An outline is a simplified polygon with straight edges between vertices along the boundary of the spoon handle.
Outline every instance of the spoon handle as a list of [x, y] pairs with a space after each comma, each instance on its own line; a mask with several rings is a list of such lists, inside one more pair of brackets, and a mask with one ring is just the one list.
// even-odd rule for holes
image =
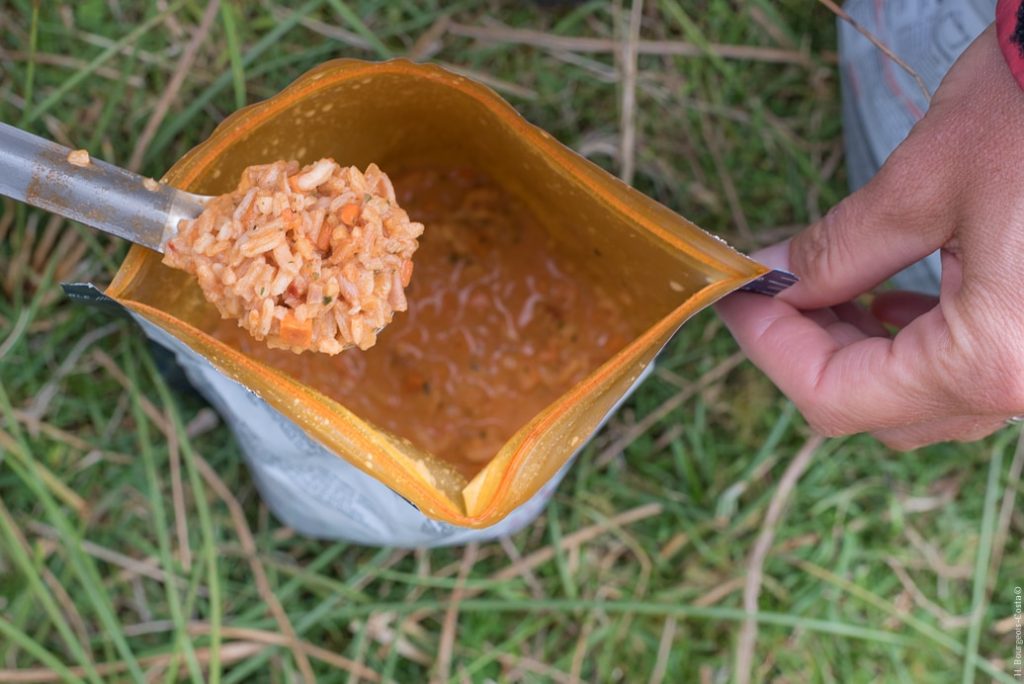
[[137, 174], [99, 160], [91, 159], [86, 166], [76, 166], [68, 161], [70, 149], [12, 126], [0, 122], [0, 194], [63, 216], [160, 252], [167, 238], [176, 233], [178, 221], [184, 218], [193, 218], [201, 212], [204, 198], [177, 190], [165, 184], [144, 183], [147, 179]]

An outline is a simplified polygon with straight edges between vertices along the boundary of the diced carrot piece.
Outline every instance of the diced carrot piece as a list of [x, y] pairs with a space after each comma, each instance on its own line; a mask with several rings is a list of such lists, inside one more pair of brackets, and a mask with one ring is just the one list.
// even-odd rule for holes
[[358, 204], [354, 203], [348, 203], [341, 208], [340, 213], [340, 217], [342, 222], [350, 226], [354, 224], [358, 218], [360, 213], [360, 208]]
[[333, 230], [329, 227], [325, 221], [322, 225], [316, 239], [316, 247], [322, 252], [326, 252], [330, 244], [330, 241]]
[[403, 287], [407, 287], [410, 283], [413, 272], [413, 263], [411, 260], [407, 260], [402, 264], [401, 275], [401, 282]]
[[312, 337], [312, 320], [299, 321], [296, 317], [293, 312], [289, 311], [280, 322], [280, 338], [282, 343], [290, 347], [295, 347], [308, 348]]

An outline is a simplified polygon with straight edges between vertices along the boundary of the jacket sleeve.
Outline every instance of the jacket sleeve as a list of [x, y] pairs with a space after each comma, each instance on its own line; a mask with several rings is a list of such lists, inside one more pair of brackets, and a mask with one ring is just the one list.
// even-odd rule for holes
[[999, 44], [1007, 64], [1019, 85], [1024, 89], [1024, 0], [998, 0], [996, 11], [996, 27]]

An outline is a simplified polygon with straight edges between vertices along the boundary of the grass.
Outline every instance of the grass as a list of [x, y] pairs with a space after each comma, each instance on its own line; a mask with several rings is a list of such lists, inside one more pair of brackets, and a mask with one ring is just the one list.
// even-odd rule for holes
[[[895, 455], [865, 436], [828, 441], [813, 452], [773, 530], [761, 529], [783, 475], [810, 436], [793, 409], [755, 369], [735, 357], [736, 347], [711, 313], [698, 315], [671, 344], [651, 377], [579, 458], [544, 516], [509, 540], [468, 548], [408, 552], [302, 539], [278, 524], [261, 503], [232, 438], [199, 397], [157, 368], [140, 333], [129, 324], [65, 300], [55, 284], [63, 280], [109, 281], [126, 248], [120, 243], [6, 201], [0, 210], [0, 679], [55, 681], [161, 680], [294, 681], [311, 671], [321, 681], [814, 681], [1011, 681], [1013, 586], [1022, 582], [1024, 519], [1012, 504], [1021, 487], [1012, 431], [972, 445], [946, 445]], [[630, 10], [604, 3], [399, 2], [324, 0], [292, 3], [225, 0], [146, 149], [135, 150], [206, 8], [199, 0], [159, 3], [93, 0], [64, 4], [9, 0], [0, 16], [0, 118], [122, 164], [138, 153], [144, 174], [157, 176], [239, 105], [268, 97], [313, 65], [330, 58], [402, 56], [445, 15], [450, 20], [425, 57], [484, 77], [531, 120], [613, 172], [619, 171], [623, 101], [630, 93], [614, 54], [525, 45], [506, 26], [557, 36], [623, 39]], [[812, 0], [646, 2], [640, 38], [687, 42], [705, 51], [697, 57], [639, 55], [634, 85], [635, 185], [745, 250], [783, 238], [844, 196], [833, 18]], [[744, 584], [757, 539], [770, 540], [756, 586], [756, 616], [743, 612]], [[721, 57], [717, 44], [781, 49], [789, 61]], [[738, 654], [740, 631], [752, 629], [752, 650]], [[489, 27], [488, 38], [471, 38], [465, 27]]]

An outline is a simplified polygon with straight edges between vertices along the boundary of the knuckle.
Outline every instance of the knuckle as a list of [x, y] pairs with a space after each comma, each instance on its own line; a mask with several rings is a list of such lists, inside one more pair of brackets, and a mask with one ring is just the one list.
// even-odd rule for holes
[[852, 218], [851, 214], [854, 210], [849, 201], [843, 201], [831, 208], [824, 217], [793, 238], [790, 248], [790, 260], [792, 269], [802, 277], [814, 282], [827, 282], [830, 276], [841, 269], [846, 254], [848, 250], [846, 237], [851, 232], [842, 228]]

